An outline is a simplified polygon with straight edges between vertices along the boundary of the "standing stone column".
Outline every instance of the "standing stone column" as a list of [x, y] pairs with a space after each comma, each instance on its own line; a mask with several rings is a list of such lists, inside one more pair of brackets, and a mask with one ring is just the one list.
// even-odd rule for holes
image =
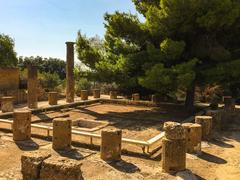
[[140, 94], [138, 93], [134, 93], [133, 95], [132, 93], [132, 97], [133, 101], [139, 101], [140, 99]]
[[186, 166], [186, 142], [184, 138], [184, 130], [180, 123], [173, 122], [168, 122], [164, 123], [165, 136], [162, 141], [162, 168], [163, 172], [170, 173], [176, 173], [174, 172], [185, 170]]
[[38, 107], [38, 88], [37, 90], [38, 85], [37, 70], [37, 66], [35, 66], [29, 65], [28, 68], [28, 99], [27, 97], [28, 101], [28, 107], [32, 109], [34, 109]]
[[212, 129], [218, 131], [222, 130], [221, 129], [222, 119], [221, 121], [222, 117], [222, 114], [220, 110], [207, 110], [206, 114], [207, 116], [211, 116], [213, 121], [212, 124]]
[[188, 123], [183, 123], [182, 125], [184, 129], [184, 133], [186, 142], [186, 149], [188, 153], [197, 153], [197, 154], [201, 152], [201, 146], [202, 132], [202, 128], [200, 124]]
[[195, 116], [195, 123], [200, 124], [202, 127], [202, 139], [207, 140], [211, 139], [212, 131], [212, 121], [213, 121], [211, 116]]
[[71, 133], [72, 125], [72, 121], [70, 119], [64, 118], [57, 118], [53, 120], [53, 139], [52, 146], [54, 150], [67, 150], [71, 149], [72, 134]]
[[157, 97], [156, 95], [152, 95], [151, 98], [152, 103], [157, 103], [158, 102]]
[[66, 65], [66, 100], [69, 104], [70, 103], [74, 102], [75, 89], [74, 88], [75, 84], [74, 79], [74, 71], [73, 73], [74, 67], [74, 42], [66, 42], [67, 53], [66, 58], [67, 58]]
[[12, 132], [13, 130], [13, 140], [17, 141], [21, 141], [30, 139], [31, 137], [31, 111], [26, 110], [24, 111], [15, 111], [13, 115], [14, 116], [13, 121]]
[[117, 99], [117, 91], [110, 91], [110, 99]]
[[49, 91], [48, 96], [49, 105], [57, 105], [58, 103], [58, 93], [56, 92], [50, 92]]
[[121, 149], [122, 131], [120, 130], [113, 129], [111, 130], [102, 130], [101, 135], [101, 159], [105, 160], [106, 161], [116, 161], [121, 160]]
[[10, 96], [8, 97], [2, 97], [1, 100], [1, 107], [2, 113], [9, 112], [13, 112], [14, 109], [13, 104], [14, 98]]
[[86, 90], [81, 90], [81, 100], [88, 100], [88, 91]]
[[100, 89], [94, 89], [93, 92], [93, 96], [95, 99], [100, 98]]
[[235, 105], [234, 100], [231, 96], [223, 96], [224, 108], [225, 111], [233, 111], [235, 109]]

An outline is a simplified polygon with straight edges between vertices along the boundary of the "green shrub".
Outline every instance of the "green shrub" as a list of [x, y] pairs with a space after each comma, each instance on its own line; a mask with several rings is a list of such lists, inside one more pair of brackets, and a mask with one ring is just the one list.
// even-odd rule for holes
[[62, 82], [59, 77], [58, 74], [54, 73], [42, 73], [40, 74], [39, 75], [39, 80], [42, 87], [47, 91], [60, 91], [58, 87], [59, 87], [59, 86]]
[[80, 78], [79, 80], [75, 81], [75, 89], [77, 94], [80, 93], [81, 90], [90, 90], [92, 85], [90, 81], [89, 81], [85, 78]]

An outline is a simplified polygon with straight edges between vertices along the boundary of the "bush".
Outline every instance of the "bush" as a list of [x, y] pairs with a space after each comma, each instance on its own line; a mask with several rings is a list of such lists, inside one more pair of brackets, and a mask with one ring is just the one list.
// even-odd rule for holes
[[90, 90], [92, 85], [91, 82], [90, 82], [85, 78], [80, 78], [79, 80], [75, 81], [75, 89], [77, 94], [79, 94], [81, 90]]
[[45, 90], [46, 91], [60, 91], [59, 86], [62, 82], [59, 77], [58, 74], [54, 73], [43, 73], [39, 74], [39, 80], [41, 85]]

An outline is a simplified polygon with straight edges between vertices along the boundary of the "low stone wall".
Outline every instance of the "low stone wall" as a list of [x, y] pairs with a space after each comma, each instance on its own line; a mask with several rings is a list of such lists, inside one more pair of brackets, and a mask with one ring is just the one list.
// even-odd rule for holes
[[15, 104], [26, 103], [27, 101], [27, 91], [23, 89], [17, 89], [15, 90], [10, 90], [0, 91], [0, 98], [4, 96], [13, 96], [14, 98], [14, 102]]
[[15, 90], [19, 88], [19, 84], [20, 78], [19, 69], [17, 68], [0, 68], [0, 91], [13, 90]]
[[102, 104], [103, 103], [118, 104], [125, 105], [129, 105], [142, 106], [153, 107], [157, 106], [157, 104], [150, 101], [137, 101], [122, 99], [101, 99]]
[[69, 159], [65, 157], [53, 156], [50, 152], [41, 150], [37, 151], [27, 152], [22, 155], [21, 160], [21, 171], [23, 176], [23, 180], [37, 179], [58, 180], [66, 180], [68, 179], [73, 180], [83, 180], [81, 168], [82, 163], [78, 161], [73, 159]]

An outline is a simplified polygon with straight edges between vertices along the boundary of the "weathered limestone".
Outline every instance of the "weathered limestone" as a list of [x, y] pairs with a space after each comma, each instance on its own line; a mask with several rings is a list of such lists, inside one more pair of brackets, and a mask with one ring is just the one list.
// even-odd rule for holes
[[95, 99], [100, 98], [100, 89], [93, 89], [93, 96]]
[[34, 152], [30, 152], [24, 153], [21, 157], [21, 169], [23, 180], [35, 180], [40, 178], [40, 172], [43, 161], [51, 156], [51, 155], [49, 152], [45, 151], [32, 151]]
[[48, 95], [48, 99], [49, 105], [57, 105], [58, 103], [58, 92], [49, 92]]
[[71, 140], [72, 136], [71, 133], [72, 125], [72, 121], [70, 119], [66, 118], [57, 118], [53, 120], [53, 133], [52, 146], [54, 150], [67, 150], [71, 149]]
[[222, 120], [220, 119], [222, 119], [222, 115], [221, 111], [217, 110], [207, 110], [206, 114], [207, 116], [211, 116], [213, 121], [212, 124], [212, 129], [218, 131], [222, 130], [221, 129]]
[[182, 126], [178, 123], [174, 122], [167, 122], [165, 123], [164, 124], [165, 136], [162, 141], [162, 168], [163, 172], [170, 173], [176, 173], [174, 172], [185, 170], [186, 166], [186, 142], [184, 138], [184, 130]]
[[88, 100], [88, 91], [86, 90], [81, 90], [81, 100]]
[[81, 166], [82, 165], [79, 161], [62, 157], [55, 157], [53, 156], [43, 161], [42, 166], [40, 173], [40, 180], [81, 180], [83, 179], [82, 175]]
[[74, 71], [73, 73], [74, 65], [74, 42], [66, 42], [67, 54], [66, 60], [67, 58], [66, 65], [66, 100], [69, 104], [70, 103], [74, 102], [75, 89], [74, 88], [75, 84], [74, 79]]
[[29, 65], [28, 68], [28, 107], [32, 109], [34, 109], [38, 107], [38, 85], [37, 70], [37, 66], [35, 66]]
[[184, 129], [184, 133], [186, 142], [186, 151], [189, 153], [200, 153], [201, 151], [201, 146], [202, 132], [202, 128], [200, 124], [188, 123], [187, 123], [182, 124], [182, 125]]
[[233, 111], [235, 109], [235, 105], [234, 100], [231, 96], [223, 96], [224, 108], [225, 111]]
[[31, 111], [26, 110], [24, 111], [15, 111], [13, 115], [14, 116], [12, 128], [13, 134], [13, 140], [17, 141], [21, 141], [30, 139], [31, 137]]
[[13, 106], [14, 98], [10, 96], [8, 97], [2, 97], [1, 100], [1, 109], [3, 113], [8, 112], [13, 112], [14, 108]]
[[110, 91], [110, 99], [117, 99], [117, 91]]
[[168, 121], [170, 122], [165, 122], [164, 125], [163, 129], [165, 130], [165, 137], [168, 139], [184, 139], [184, 130], [180, 123], [174, 122]]
[[200, 124], [202, 127], [202, 139], [207, 140], [211, 139], [212, 131], [212, 124], [213, 118], [210, 116], [195, 116], [195, 123]]
[[111, 130], [102, 130], [101, 135], [101, 159], [105, 160], [106, 161], [116, 161], [121, 160], [121, 149], [122, 131], [120, 130], [113, 129]]
[[140, 99], [140, 94], [138, 93], [134, 93], [136, 94], [132, 94], [132, 99], [135, 101], [139, 101]]

